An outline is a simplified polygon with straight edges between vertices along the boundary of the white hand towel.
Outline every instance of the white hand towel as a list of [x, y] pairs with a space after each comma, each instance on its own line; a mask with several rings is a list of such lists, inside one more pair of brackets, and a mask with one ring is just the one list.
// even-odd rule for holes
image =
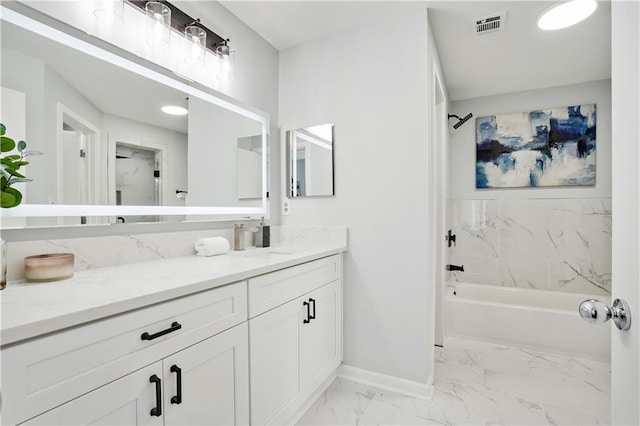
[[194, 248], [198, 256], [212, 256], [226, 253], [230, 250], [230, 246], [228, 241], [223, 237], [212, 237], [199, 239], [194, 243]]

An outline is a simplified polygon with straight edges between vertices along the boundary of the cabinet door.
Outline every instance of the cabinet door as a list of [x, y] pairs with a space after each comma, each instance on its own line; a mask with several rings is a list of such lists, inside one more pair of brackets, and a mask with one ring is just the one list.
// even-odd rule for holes
[[[303, 328], [301, 335], [300, 358], [300, 372], [302, 385], [306, 394], [310, 394], [321, 385], [340, 364], [342, 356], [342, 316], [341, 281], [337, 280], [303, 296], [303, 301], [308, 303], [311, 319]], [[307, 318], [306, 305], [303, 317]]]
[[249, 423], [248, 327], [246, 322], [168, 357], [163, 360], [164, 380], [164, 404], [165, 425], [240, 425]]
[[154, 376], [161, 379], [162, 373], [162, 362], [157, 362], [79, 397], [30, 420], [22, 424], [31, 425], [163, 425], [163, 416], [152, 416], [150, 411], [156, 407], [156, 384], [149, 379]]
[[250, 338], [251, 408], [251, 422], [255, 425], [263, 425], [273, 423], [281, 423], [286, 420], [302, 396], [299, 377], [299, 347], [302, 322], [302, 301], [297, 299], [249, 320]]

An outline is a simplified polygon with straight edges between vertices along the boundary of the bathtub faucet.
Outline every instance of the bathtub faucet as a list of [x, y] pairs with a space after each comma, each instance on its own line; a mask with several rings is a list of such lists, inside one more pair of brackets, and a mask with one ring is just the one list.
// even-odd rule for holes
[[446, 270], [449, 271], [459, 271], [464, 272], [464, 265], [459, 266], [457, 265], [447, 264], [446, 266]]

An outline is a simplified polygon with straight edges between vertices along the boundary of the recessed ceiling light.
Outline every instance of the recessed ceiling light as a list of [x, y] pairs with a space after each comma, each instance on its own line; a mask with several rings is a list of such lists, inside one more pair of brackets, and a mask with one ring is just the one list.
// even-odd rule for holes
[[538, 27], [544, 30], [555, 30], [565, 28], [581, 22], [592, 14], [597, 9], [597, 2], [594, 0], [574, 0], [570, 1], [564, 2], [555, 5], [543, 12], [538, 19]]
[[161, 109], [164, 113], [172, 115], [184, 115], [188, 114], [188, 110], [185, 108], [180, 106], [172, 105], [166, 105], [168, 106], [163, 106]]

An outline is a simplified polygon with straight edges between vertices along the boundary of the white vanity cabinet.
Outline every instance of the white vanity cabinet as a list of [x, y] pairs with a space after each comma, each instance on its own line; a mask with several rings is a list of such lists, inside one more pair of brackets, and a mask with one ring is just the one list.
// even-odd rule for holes
[[248, 355], [247, 324], [243, 323], [233, 328], [123, 377], [30, 420], [23, 424], [30, 425], [166, 425], [245, 425], [249, 423], [248, 384]]
[[[46, 413], [33, 421], [43, 424], [87, 424], [106, 416], [105, 424], [114, 423], [110, 416], [127, 416], [124, 405], [144, 407], [149, 406], [149, 410], [137, 410], [136, 416], [148, 414], [155, 401], [155, 385], [148, 380], [154, 373], [164, 386], [163, 395], [171, 394], [176, 387], [176, 374], [169, 371], [174, 364], [182, 369], [184, 404], [170, 404], [169, 399], [161, 404], [168, 416], [163, 423], [177, 417], [176, 423], [184, 424], [188, 421], [177, 418], [182, 411], [188, 420], [199, 409], [194, 406], [200, 402], [205, 410], [214, 409], [213, 398], [223, 395], [224, 401], [234, 401], [243, 414], [248, 411], [247, 311], [246, 280], [150, 306], [11, 345], [2, 348], [2, 424], [16, 424]], [[246, 424], [249, 417], [217, 413], [203, 422], [216, 425], [211, 419], [221, 419], [221, 424], [234, 424], [230, 419]], [[141, 379], [137, 375], [159, 360], [163, 365]], [[232, 368], [234, 383], [230, 384], [226, 368]], [[132, 423], [153, 424], [153, 417]], [[227, 388], [234, 388], [233, 398], [229, 397]], [[123, 393], [122, 388], [132, 389]]]
[[341, 255], [329, 257], [249, 280], [249, 312], [254, 315], [250, 320], [251, 419], [253, 425], [276, 424], [285, 424], [292, 421], [300, 408], [317, 389], [336, 369], [342, 361], [342, 304]]
[[[110, 316], [89, 317], [90, 307], [113, 306], [105, 303], [110, 287], [98, 285], [88, 288], [88, 281], [79, 280], [57, 288], [65, 291], [52, 305], [65, 315], [52, 316], [46, 332], [17, 335], [16, 326], [3, 328], [13, 339], [4, 341], [1, 350], [1, 423], [37, 425], [245, 425], [286, 424], [294, 422], [305, 404], [329, 382], [342, 360], [342, 254], [330, 254], [323, 257], [300, 257], [300, 261], [254, 267], [228, 277], [230, 284], [220, 278], [197, 282], [200, 291], [164, 298], [159, 293], [148, 293], [157, 302], [151, 304], [140, 298], [120, 297], [120, 310]], [[240, 256], [212, 260], [208, 266], [217, 261], [223, 267], [233, 261], [243, 268], [251, 264]], [[10, 307], [13, 322], [20, 312], [15, 301], [18, 296], [1, 300], [2, 306]], [[26, 286], [14, 290], [31, 297], [38, 288]], [[47, 306], [50, 300], [38, 294], [37, 306]], [[34, 314], [27, 331], [40, 328]], [[23, 305], [33, 309], [34, 299], [23, 299]], [[97, 296], [87, 290], [105, 291]], [[246, 279], [234, 283], [231, 279]]]

